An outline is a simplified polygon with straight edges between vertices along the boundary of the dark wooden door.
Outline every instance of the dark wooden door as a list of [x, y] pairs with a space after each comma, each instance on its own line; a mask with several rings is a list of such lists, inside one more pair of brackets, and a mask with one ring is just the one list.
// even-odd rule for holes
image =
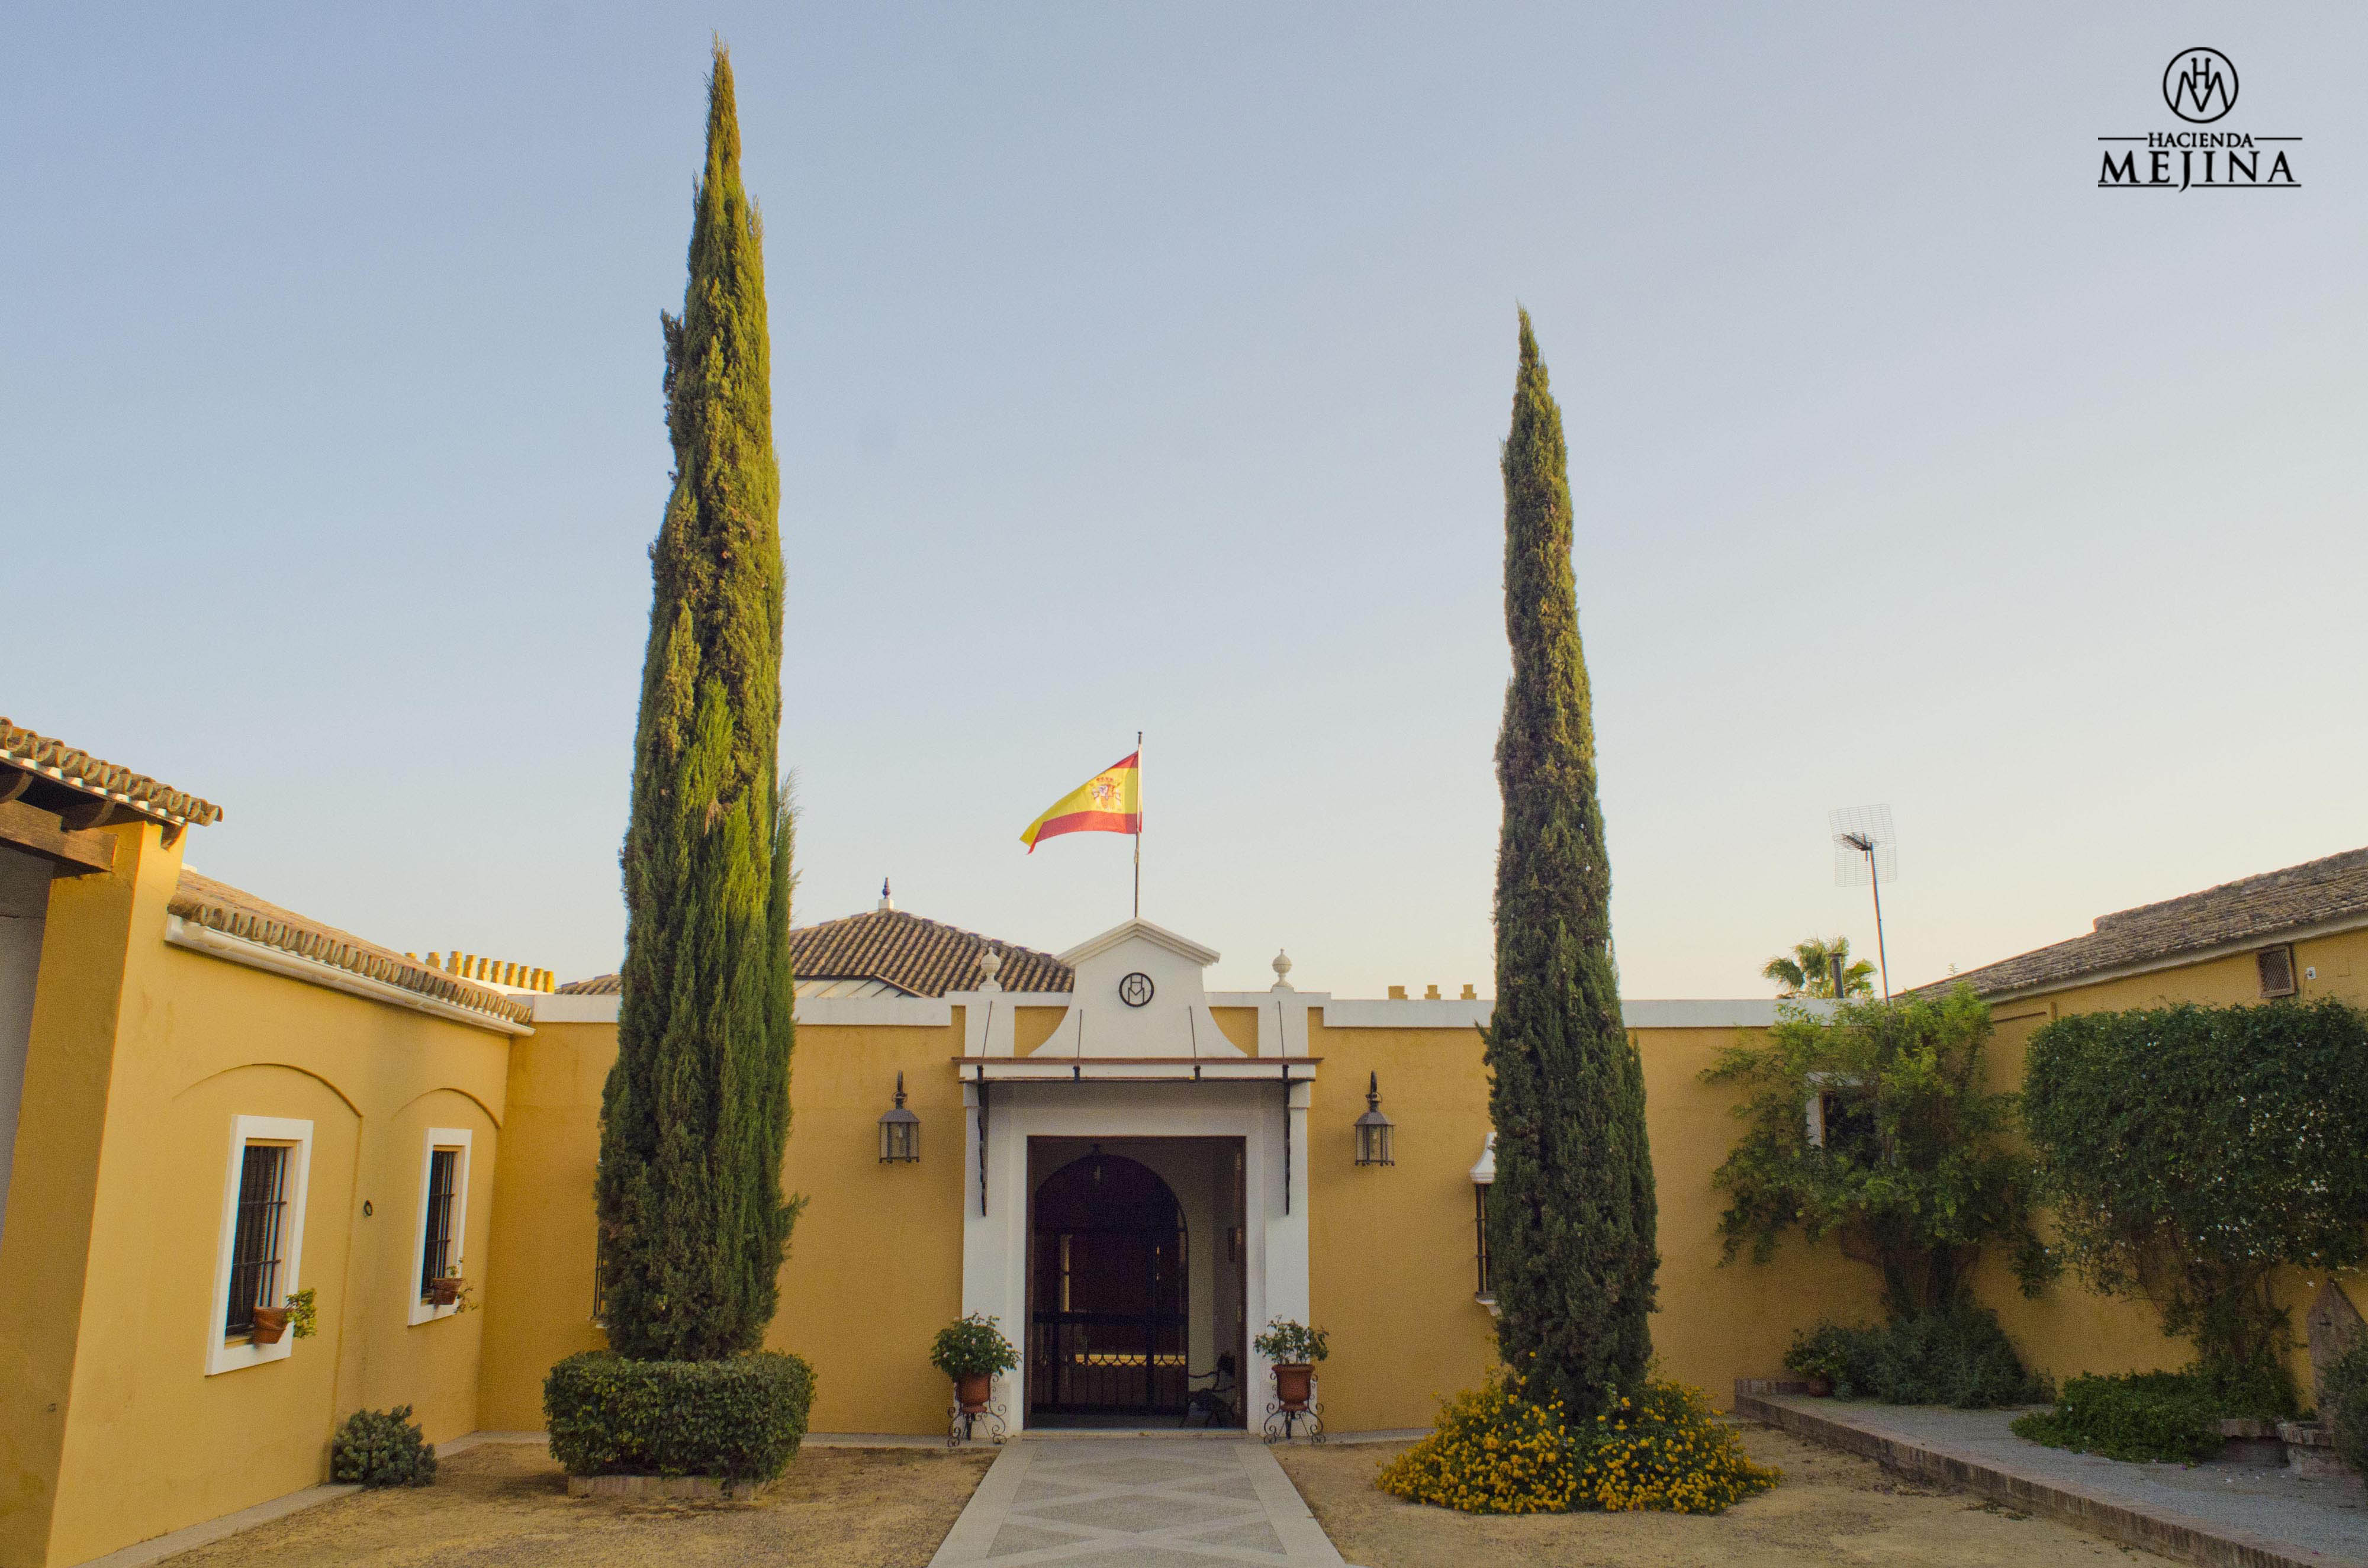
[[1140, 1162], [1095, 1152], [1060, 1169], [1037, 1190], [1031, 1238], [1032, 1309], [1029, 1360], [1030, 1407], [1043, 1414], [1181, 1415], [1185, 1411], [1188, 1350], [1188, 1234], [1179, 1206], [1165, 1181]]

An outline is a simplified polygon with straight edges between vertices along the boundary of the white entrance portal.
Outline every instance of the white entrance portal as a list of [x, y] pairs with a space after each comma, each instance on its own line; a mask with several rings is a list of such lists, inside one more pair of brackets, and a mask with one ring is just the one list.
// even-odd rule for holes
[[[1030, 1329], [1031, 1233], [1031, 1147], [1087, 1150], [1098, 1141], [1110, 1151], [1136, 1140], [1223, 1140], [1238, 1153], [1241, 1184], [1239, 1316], [1252, 1336], [1271, 1318], [1308, 1318], [1308, 1208], [1305, 1112], [1316, 1062], [1306, 1055], [1304, 1007], [1260, 1008], [1256, 1052], [1237, 1048], [1215, 1024], [1202, 976], [1217, 953], [1137, 919], [1059, 956], [1076, 971], [1073, 993], [1028, 994], [986, 988], [947, 997], [966, 1009], [966, 1054], [961, 1059], [967, 1121], [962, 1311], [994, 1315], [1025, 1355]], [[1019, 1006], [1064, 1008], [1050, 1037], [1025, 1056], [1015, 1051], [1015, 1015]], [[1014, 1430], [1030, 1424], [1023, 1367], [996, 1389]], [[1266, 1365], [1250, 1350], [1241, 1367], [1240, 1399], [1255, 1410], [1268, 1383]], [[1219, 1232], [1206, 1256], [1224, 1259], [1232, 1240]], [[1211, 1365], [1221, 1335], [1211, 1325]]]

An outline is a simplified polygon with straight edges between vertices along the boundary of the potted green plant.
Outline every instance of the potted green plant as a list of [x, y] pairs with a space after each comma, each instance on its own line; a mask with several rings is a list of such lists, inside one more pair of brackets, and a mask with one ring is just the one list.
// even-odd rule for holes
[[957, 1401], [963, 1415], [978, 1415], [991, 1402], [993, 1376], [1018, 1367], [1017, 1350], [999, 1330], [997, 1317], [974, 1312], [942, 1328], [936, 1336], [931, 1354], [932, 1365], [954, 1381]]
[[463, 1281], [457, 1263], [444, 1274], [428, 1281], [426, 1297], [429, 1303], [436, 1307], [453, 1306], [459, 1301], [463, 1289]]
[[1278, 1405], [1284, 1412], [1297, 1413], [1306, 1410], [1311, 1401], [1314, 1364], [1328, 1358], [1328, 1331], [1304, 1326], [1292, 1320], [1274, 1319], [1254, 1341], [1255, 1349], [1271, 1364], [1276, 1381]]
[[256, 1345], [277, 1344], [286, 1334], [301, 1339], [313, 1336], [316, 1330], [317, 1318], [314, 1289], [309, 1288], [286, 1297], [282, 1308], [255, 1308], [251, 1339]]

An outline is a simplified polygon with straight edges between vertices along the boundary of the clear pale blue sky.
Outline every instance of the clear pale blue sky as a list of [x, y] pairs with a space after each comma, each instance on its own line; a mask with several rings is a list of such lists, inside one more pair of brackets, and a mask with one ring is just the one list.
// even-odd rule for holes
[[[653, 535], [666, 486], [656, 312], [679, 302], [711, 28], [734, 46], [751, 186], [766, 213], [789, 589], [784, 752], [802, 780], [802, 921], [868, 908], [885, 872], [908, 909], [1052, 949], [1125, 916], [1128, 842], [1077, 836], [1026, 857], [1015, 835], [1040, 808], [1149, 734], [1144, 914], [1224, 950], [1218, 983], [1258, 986], [1279, 945], [1309, 987], [1487, 983], [1502, 643], [1497, 447], [1509, 408], [1516, 300], [1531, 308], [1566, 415], [1623, 980], [1630, 994], [1761, 994], [1764, 958], [1811, 931], [1872, 940], [1862, 891], [1834, 886], [1826, 810], [1873, 801], [1896, 809], [1903, 879], [1886, 899], [1894, 981], [1909, 983], [2083, 931], [2097, 913], [2368, 842], [2363, 496], [2368, 13], [2355, 5], [1816, 7], [815, 6], [15, 7], [0, 19], [0, 712], [226, 804], [189, 851], [195, 867], [399, 948], [468, 948], [582, 974], [613, 967], [622, 926], [616, 871]], [[2228, 129], [2299, 136], [2300, 192], [2100, 192], [2095, 136], [2164, 129], [2163, 62], [2195, 43], [2226, 51], [2243, 83]]]

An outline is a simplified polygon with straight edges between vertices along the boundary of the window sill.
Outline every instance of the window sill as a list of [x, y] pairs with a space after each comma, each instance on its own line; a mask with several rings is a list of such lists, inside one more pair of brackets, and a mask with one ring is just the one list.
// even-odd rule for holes
[[225, 1337], [218, 1342], [208, 1358], [206, 1375], [211, 1376], [283, 1360], [292, 1354], [293, 1336], [284, 1335], [277, 1343], [258, 1346], [250, 1336]]

